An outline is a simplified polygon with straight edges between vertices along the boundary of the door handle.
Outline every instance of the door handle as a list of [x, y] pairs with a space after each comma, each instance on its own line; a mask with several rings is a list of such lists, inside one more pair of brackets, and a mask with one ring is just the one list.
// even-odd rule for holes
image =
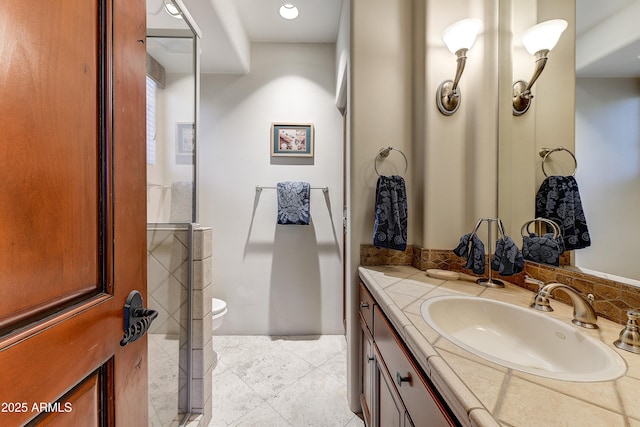
[[124, 336], [120, 343], [121, 346], [125, 346], [129, 343], [136, 341], [146, 333], [153, 320], [158, 316], [158, 312], [155, 310], [145, 309], [143, 306], [143, 299], [141, 293], [134, 289], [128, 296], [124, 306]]

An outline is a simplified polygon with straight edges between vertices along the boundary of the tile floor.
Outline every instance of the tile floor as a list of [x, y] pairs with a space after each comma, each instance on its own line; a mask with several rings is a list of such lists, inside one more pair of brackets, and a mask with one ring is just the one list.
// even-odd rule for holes
[[[212, 343], [219, 357], [213, 380], [213, 419], [208, 427], [237, 426], [286, 427], [362, 427], [364, 422], [349, 410], [346, 395], [346, 344], [344, 336], [337, 335], [276, 337], [262, 336], [215, 336]], [[153, 427], [177, 427], [182, 419], [178, 412], [178, 339], [160, 334], [149, 334], [149, 425]]]
[[179, 351], [179, 341], [177, 336], [168, 336], [164, 334], [148, 334], [148, 365], [149, 387], [149, 401], [148, 405], [149, 415], [149, 427], [171, 427], [178, 426], [182, 418], [178, 413]]
[[347, 401], [346, 364], [346, 341], [343, 335], [322, 335], [318, 336], [214, 336], [213, 341], [214, 350], [218, 353], [218, 363], [213, 374], [213, 418], [208, 427], [238, 426], [299, 427], [356, 427], [364, 426], [363, 421], [349, 409]]

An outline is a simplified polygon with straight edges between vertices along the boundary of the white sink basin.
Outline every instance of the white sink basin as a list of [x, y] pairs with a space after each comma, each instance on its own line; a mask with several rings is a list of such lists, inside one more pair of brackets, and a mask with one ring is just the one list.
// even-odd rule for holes
[[555, 379], [580, 382], [610, 381], [621, 376], [628, 370], [626, 364], [619, 354], [599, 340], [592, 338], [568, 322], [562, 322], [534, 310], [507, 303], [477, 297], [457, 296], [441, 296], [426, 300], [421, 307], [422, 316], [428, 324], [448, 340], [478, 356], [505, 367], [540, 376]]

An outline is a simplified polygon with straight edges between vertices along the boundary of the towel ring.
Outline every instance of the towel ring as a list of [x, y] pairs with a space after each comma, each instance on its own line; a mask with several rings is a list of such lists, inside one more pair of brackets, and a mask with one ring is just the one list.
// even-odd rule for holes
[[523, 238], [528, 235], [532, 234], [528, 227], [532, 224], [544, 223], [552, 227], [553, 233], [553, 238], [555, 239], [562, 236], [561, 230], [558, 224], [555, 222], [545, 218], [539, 217], [532, 220], [528, 221], [523, 224], [521, 228], [521, 235]]
[[391, 146], [388, 147], [380, 149], [379, 153], [378, 154], [374, 160], [374, 169], [377, 175], [380, 176], [380, 174], [377, 169], [377, 164], [378, 158], [385, 158], [389, 156], [390, 152], [390, 151], [394, 150], [399, 152], [402, 156], [404, 158], [405, 164], [405, 168], [404, 172], [402, 176], [404, 177], [406, 175], [408, 168], [408, 160], [405, 154], [400, 150]]
[[575, 176], [577, 168], [577, 160], [574, 154], [569, 150], [561, 146], [553, 149], [544, 148], [540, 149], [539, 154], [543, 159], [542, 162], [542, 169], [545, 176], [548, 177], [544, 166], [545, 162], [550, 155], [555, 152], [560, 151], [565, 151], [569, 153], [573, 159], [574, 163], [574, 170], [571, 176]]

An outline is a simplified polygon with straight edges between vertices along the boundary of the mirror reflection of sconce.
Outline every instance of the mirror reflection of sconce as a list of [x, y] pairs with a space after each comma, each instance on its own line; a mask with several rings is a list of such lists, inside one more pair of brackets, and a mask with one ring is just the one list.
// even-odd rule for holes
[[467, 51], [472, 47], [482, 27], [482, 21], [470, 18], [455, 22], [445, 29], [442, 38], [449, 51], [457, 56], [457, 65], [456, 74], [454, 80], [444, 80], [438, 87], [436, 95], [436, 99], [437, 105], [441, 113], [448, 116], [454, 114], [457, 110], [460, 104], [460, 99], [461, 93], [458, 84], [464, 69], [467, 57], [466, 56]]
[[535, 82], [541, 74], [547, 62], [547, 55], [556, 45], [561, 35], [567, 27], [567, 21], [559, 19], [555, 19], [542, 22], [529, 28], [522, 36], [522, 42], [527, 51], [535, 57], [535, 68], [532, 76], [528, 83], [523, 80], [516, 81], [513, 85], [513, 116], [519, 116], [525, 113], [530, 107], [533, 96], [531, 90]]

